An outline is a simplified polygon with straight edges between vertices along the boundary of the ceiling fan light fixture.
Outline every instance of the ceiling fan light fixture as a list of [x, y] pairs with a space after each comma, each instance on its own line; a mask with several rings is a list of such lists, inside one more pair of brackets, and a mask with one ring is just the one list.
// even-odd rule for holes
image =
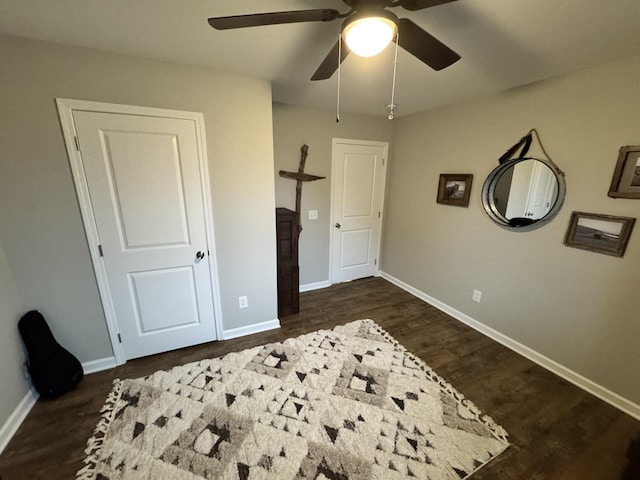
[[355, 54], [364, 57], [370, 57], [378, 54], [392, 41], [397, 32], [397, 18], [392, 14], [386, 11], [382, 11], [370, 16], [358, 16], [354, 18], [350, 18], [345, 24], [342, 32], [343, 38], [350, 50]]

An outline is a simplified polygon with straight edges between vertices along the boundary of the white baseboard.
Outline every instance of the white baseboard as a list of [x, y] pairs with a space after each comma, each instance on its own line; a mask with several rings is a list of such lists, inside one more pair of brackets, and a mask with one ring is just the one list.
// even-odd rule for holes
[[117, 366], [116, 360], [114, 356], [110, 357], [99, 359], [82, 363], [83, 370], [85, 374], [89, 374], [98, 372], [106, 370], [113, 368]]
[[224, 332], [222, 336], [224, 340], [227, 340], [235, 338], [252, 334], [280, 328], [280, 322], [278, 318], [273, 320], [267, 321], [243, 327], [236, 328], [222, 331]]
[[[0, 455], [8, 444], [11, 439], [25, 419], [37, 401], [39, 395], [33, 387], [30, 387], [26, 394], [4, 424], [0, 429]], [[83, 370], [85, 374], [90, 374], [116, 367], [116, 362], [115, 357], [110, 357], [82, 363]]]
[[0, 455], [4, 450], [16, 432], [31, 410], [39, 397], [38, 393], [32, 388], [30, 388], [13, 412], [2, 426], [0, 429]]
[[320, 289], [326, 288], [331, 286], [331, 282], [328, 280], [326, 281], [318, 282], [301, 285], [299, 287], [299, 292], [305, 292]]
[[575, 385], [588, 392], [636, 419], [640, 420], [640, 405], [633, 402], [619, 395], [547, 357], [474, 319], [469, 316], [386, 273], [381, 271], [381, 276], [385, 279], [451, 316], [461, 322], [521, 355]]

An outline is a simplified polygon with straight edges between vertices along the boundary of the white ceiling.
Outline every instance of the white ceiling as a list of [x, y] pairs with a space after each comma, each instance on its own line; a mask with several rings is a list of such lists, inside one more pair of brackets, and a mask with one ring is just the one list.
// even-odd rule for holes
[[[304, 9], [333, 8], [345, 13], [349, 8], [339, 0], [0, 0], [0, 32], [65, 44], [75, 45], [249, 76], [272, 81], [274, 102], [334, 109], [336, 104], [337, 75], [326, 81], [310, 82], [310, 77], [338, 38], [341, 21], [280, 25], [217, 32], [207, 24], [207, 17]], [[462, 59], [449, 68], [435, 72], [404, 51], [399, 50], [396, 95], [399, 116], [474, 97], [640, 54], [640, 0], [459, 0], [416, 12], [393, 8], [398, 17], [408, 17], [461, 55]], [[385, 105], [390, 104], [394, 49], [389, 48], [377, 57], [366, 59], [352, 55], [342, 64], [341, 111], [386, 115]]]

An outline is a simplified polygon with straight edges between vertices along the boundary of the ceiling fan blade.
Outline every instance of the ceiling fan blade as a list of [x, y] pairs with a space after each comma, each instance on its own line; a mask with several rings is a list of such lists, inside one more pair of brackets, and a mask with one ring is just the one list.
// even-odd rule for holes
[[461, 58], [458, 54], [421, 28], [409, 19], [404, 18], [399, 20], [398, 33], [398, 45], [435, 70], [438, 71], [451, 65]]
[[400, 6], [407, 10], [411, 11], [415, 11], [443, 4], [449, 3], [456, 0], [400, 0]]
[[344, 42], [340, 52], [340, 40], [338, 40], [327, 55], [311, 78], [312, 81], [329, 79], [338, 68], [338, 57], [340, 53], [340, 64], [349, 55], [350, 51]]
[[208, 23], [214, 28], [220, 30], [233, 29], [249, 27], [291, 23], [322, 21], [330, 21], [336, 19], [340, 14], [337, 10], [331, 9], [316, 9], [314, 10], [288, 11], [221, 17], [213, 17], [208, 19]]

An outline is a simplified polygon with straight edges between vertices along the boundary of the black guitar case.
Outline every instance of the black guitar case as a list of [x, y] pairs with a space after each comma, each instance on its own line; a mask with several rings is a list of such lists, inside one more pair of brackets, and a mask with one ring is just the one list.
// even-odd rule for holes
[[58, 343], [55, 339], [43, 316], [36, 309], [25, 314], [18, 323], [18, 328], [26, 348], [28, 355], [27, 367], [32, 379], [32, 383], [41, 396], [49, 398], [56, 398], [74, 388], [80, 381], [84, 374], [82, 366], [78, 359]]
[[640, 434], [638, 437], [630, 442], [627, 451], [626, 455], [629, 460], [628, 464], [620, 480], [636, 480], [640, 479]]

